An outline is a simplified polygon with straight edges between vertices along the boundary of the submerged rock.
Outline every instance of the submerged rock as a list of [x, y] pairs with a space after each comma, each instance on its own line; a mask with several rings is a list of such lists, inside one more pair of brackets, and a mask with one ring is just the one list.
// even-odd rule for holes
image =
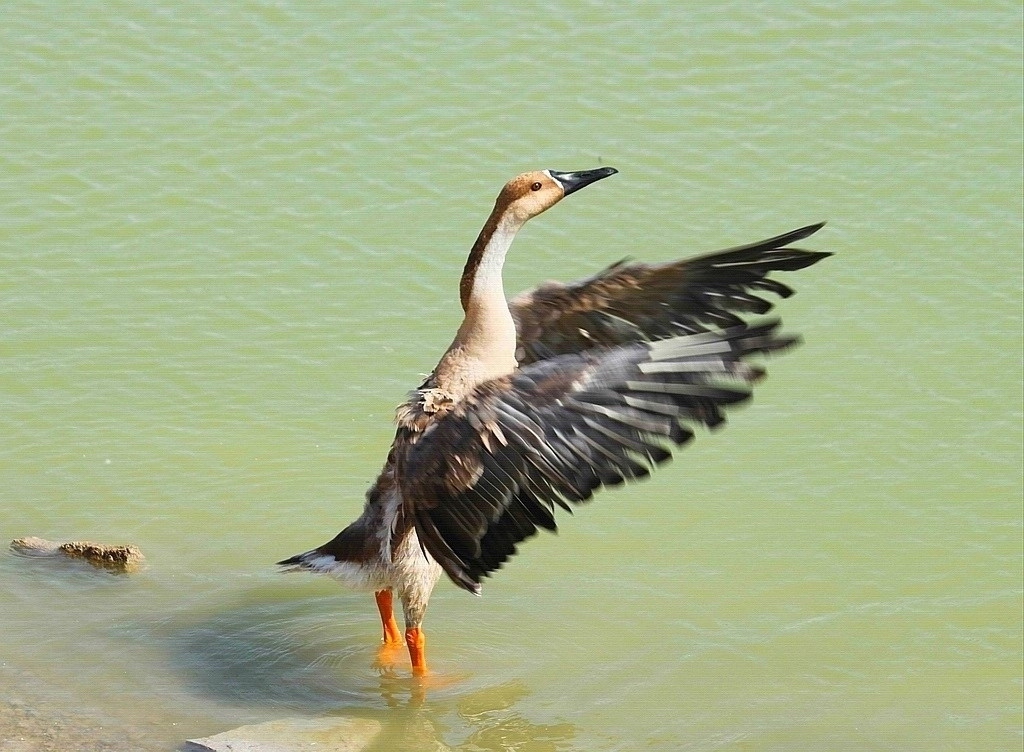
[[382, 729], [381, 722], [372, 719], [353, 717], [329, 717], [317, 719], [287, 718], [260, 724], [244, 726], [216, 735], [186, 742], [183, 752], [362, 752], [370, 747]]
[[122, 572], [133, 572], [140, 568], [145, 558], [140, 549], [133, 545], [119, 545], [115, 546], [85, 541], [73, 541], [65, 543], [57, 543], [36, 537], [26, 537], [13, 540], [10, 545], [13, 550], [21, 554], [31, 556], [64, 556], [69, 558], [83, 560], [97, 567]]

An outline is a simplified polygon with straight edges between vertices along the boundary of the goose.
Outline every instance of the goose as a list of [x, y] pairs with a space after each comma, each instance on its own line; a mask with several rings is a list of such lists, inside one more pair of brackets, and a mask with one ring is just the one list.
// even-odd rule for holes
[[[391, 667], [408, 651], [414, 677], [428, 674], [423, 620], [431, 593], [443, 573], [461, 589], [480, 595], [482, 579], [501, 567], [537, 529], [556, 531], [555, 512], [589, 500], [597, 489], [641, 478], [694, 437], [696, 426], [716, 427], [724, 421], [723, 409], [750, 397], [750, 386], [765, 373], [750, 357], [783, 350], [796, 343], [797, 337], [780, 334], [778, 320], [746, 320], [742, 314], [766, 314], [773, 306], [761, 293], [787, 297], [794, 291], [767, 275], [805, 268], [832, 254], [800, 250], [789, 246], [820, 230], [822, 222], [753, 244], [662, 264], [619, 261], [592, 277], [569, 284], [549, 282], [506, 301], [501, 269], [514, 238], [525, 223], [579, 190], [618, 172], [612, 167], [570, 172], [546, 170], [523, 173], [505, 184], [467, 259], [459, 287], [464, 319], [434, 370], [396, 411], [397, 433], [381, 473], [367, 493], [362, 515], [327, 543], [278, 563], [287, 570], [328, 574], [348, 586], [373, 592], [384, 631], [377, 658]], [[405, 630], [402, 634], [393, 613], [394, 594], [401, 600]]]

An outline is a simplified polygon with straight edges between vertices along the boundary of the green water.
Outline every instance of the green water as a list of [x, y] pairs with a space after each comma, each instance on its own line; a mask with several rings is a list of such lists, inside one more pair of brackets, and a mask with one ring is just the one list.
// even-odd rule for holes
[[[363, 714], [386, 725], [376, 751], [445, 745], [464, 750], [1018, 750], [1022, 742], [1022, 420], [1021, 416], [1022, 144], [1021, 8], [1018, 3], [810, 2], [775, 3], [382, 4], [20, 3], [4, 9], [0, 48], [0, 535], [133, 542], [147, 553], [149, 569], [131, 579], [0, 555], [0, 699], [32, 708], [40, 728], [64, 723], [58, 748], [172, 750], [184, 739], [283, 716]], [[320, 578], [278, 575], [271, 562], [325, 541], [355, 516], [388, 447], [393, 408], [434, 364], [460, 321], [455, 287], [465, 254], [503, 181], [526, 168], [582, 169], [605, 163], [621, 171], [530, 224], [511, 252], [505, 280], [510, 294], [548, 278], [576, 279], [626, 255], [658, 261], [765, 237], [825, 218], [831, 223], [807, 245], [838, 256], [785, 279], [800, 291], [780, 309], [805, 346], [771, 363], [771, 377], [725, 431], [701, 438], [653, 481], [601, 497], [525, 550], [475, 598], [442, 583], [426, 621], [434, 670], [462, 680], [418, 700], [408, 679], [382, 677], [371, 667], [379, 628], [372, 601]]]

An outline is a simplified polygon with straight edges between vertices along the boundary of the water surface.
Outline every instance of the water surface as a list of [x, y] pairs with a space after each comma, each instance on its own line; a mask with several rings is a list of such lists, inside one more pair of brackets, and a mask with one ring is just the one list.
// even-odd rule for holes
[[[436, 740], [460, 750], [1019, 749], [1022, 723], [1021, 402], [1021, 15], [1018, 3], [829, 3], [681, 5], [674, 3], [411, 7], [111, 3], [82, 8], [30, 1], [8, 9], [0, 33], [0, 161], [0, 534], [133, 542], [147, 552], [149, 569], [132, 578], [0, 556], [0, 695], [64, 735], [55, 748], [171, 750], [184, 739], [288, 715], [358, 714], [381, 719], [387, 730], [376, 749], [422, 749]], [[371, 667], [378, 627], [372, 601], [321, 579], [278, 575], [271, 562], [323, 542], [356, 515], [392, 438], [391, 411], [443, 351], [460, 319], [455, 287], [464, 256], [503, 181], [526, 168], [580, 169], [605, 163], [621, 171], [530, 224], [511, 251], [507, 290], [586, 275], [626, 255], [655, 261], [742, 243], [826, 218], [831, 224], [807, 244], [838, 256], [784, 280], [800, 289], [780, 310], [806, 345], [771, 363], [771, 377], [725, 431], [703, 437], [649, 483], [602, 495], [552, 535], [536, 539], [474, 599], [442, 583], [426, 621], [435, 669], [463, 679], [422, 699], [404, 676], [382, 677]]]

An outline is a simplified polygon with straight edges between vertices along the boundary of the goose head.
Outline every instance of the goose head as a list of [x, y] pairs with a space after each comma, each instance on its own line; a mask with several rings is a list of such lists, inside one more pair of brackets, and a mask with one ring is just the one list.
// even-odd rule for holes
[[551, 170], [533, 171], [521, 174], [509, 181], [503, 188], [496, 203], [504, 215], [510, 215], [521, 223], [542, 213], [568, 195], [592, 183], [617, 173], [616, 169], [609, 167], [603, 167], [598, 169], [570, 172], [563, 172]]

